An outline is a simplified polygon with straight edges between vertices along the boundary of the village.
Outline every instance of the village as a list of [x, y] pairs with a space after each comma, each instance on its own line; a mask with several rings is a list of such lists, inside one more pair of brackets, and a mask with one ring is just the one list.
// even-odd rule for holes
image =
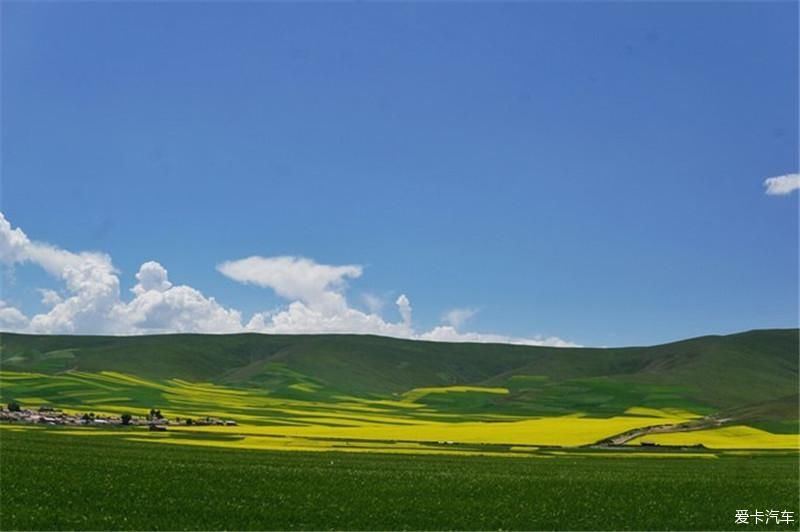
[[227, 426], [236, 426], [237, 422], [233, 420], [227, 420], [211, 417], [192, 418], [188, 417], [177, 417], [170, 419], [162, 415], [160, 410], [152, 408], [146, 416], [138, 416], [128, 413], [123, 413], [119, 415], [112, 415], [89, 412], [66, 412], [49, 405], [43, 405], [36, 408], [25, 408], [16, 401], [12, 401], [0, 408], [0, 422], [55, 425], [110, 426], [147, 426], [154, 431], [165, 431], [169, 425], [191, 425], [204, 426], [208, 425]]

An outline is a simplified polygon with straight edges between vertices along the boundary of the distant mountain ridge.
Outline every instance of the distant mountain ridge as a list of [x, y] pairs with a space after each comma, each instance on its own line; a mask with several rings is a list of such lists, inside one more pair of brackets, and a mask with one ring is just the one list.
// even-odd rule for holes
[[656, 346], [619, 348], [561, 348], [490, 344], [426, 342], [365, 335], [280, 335], [246, 334], [222, 335], [180, 334], [141, 336], [53, 336], [0, 333], [0, 367], [5, 371], [57, 374], [70, 371], [94, 372], [111, 371], [155, 379], [181, 379], [268, 390], [276, 395], [292, 395], [297, 385], [309, 386], [321, 393], [393, 397], [416, 388], [459, 385], [506, 387], [511, 393], [490, 398], [473, 408], [512, 409], [537, 413], [581, 411], [601, 415], [633, 406], [688, 408], [710, 412], [730, 411], [760, 419], [797, 422], [799, 329], [758, 330], [723, 336], [705, 336]]

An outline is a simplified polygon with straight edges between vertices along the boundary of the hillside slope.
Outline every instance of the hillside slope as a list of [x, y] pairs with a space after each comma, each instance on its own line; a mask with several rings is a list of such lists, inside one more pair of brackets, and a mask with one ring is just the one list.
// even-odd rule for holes
[[526, 412], [533, 414], [581, 412], [599, 415], [613, 415], [633, 406], [686, 408], [705, 413], [727, 410], [754, 413], [758, 419], [797, 420], [798, 359], [798, 329], [753, 331], [725, 336], [707, 336], [658, 346], [607, 349], [531, 347], [496, 344], [436, 343], [356, 335], [168, 335], [121, 337], [0, 334], [0, 364], [4, 371], [31, 372], [54, 375], [70, 371], [89, 372], [111, 371], [157, 380], [178, 379], [246, 388], [257, 388], [276, 395], [292, 396], [299, 387], [315, 391], [322, 398], [336, 394], [377, 397], [396, 397], [417, 388], [463, 385], [505, 387], [509, 394], [431, 394], [422, 400], [442, 409]]

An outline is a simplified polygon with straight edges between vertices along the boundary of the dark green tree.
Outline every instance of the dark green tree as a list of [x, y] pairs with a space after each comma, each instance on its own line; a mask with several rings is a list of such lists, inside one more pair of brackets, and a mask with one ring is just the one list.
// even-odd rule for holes
[[123, 425], [129, 425], [133, 416], [129, 413], [123, 413], [121, 416], [121, 421]]
[[8, 410], [12, 412], [18, 412], [22, 409], [20, 403], [13, 399], [8, 403]]

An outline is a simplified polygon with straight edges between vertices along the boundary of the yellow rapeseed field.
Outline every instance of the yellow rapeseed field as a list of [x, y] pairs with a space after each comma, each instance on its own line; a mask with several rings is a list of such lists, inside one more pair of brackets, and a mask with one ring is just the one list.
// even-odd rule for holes
[[701, 444], [714, 449], [800, 449], [800, 434], [775, 434], [751, 427], [740, 425], [734, 426], [695, 431], [644, 435], [628, 443], [636, 445], [643, 441], [667, 445], [688, 445]]
[[441, 387], [423, 387], [413, 389], [403, 394], [404, 401], [411, 402], [415, 402], [431, 394], [462, 393], [477, 393], [500, 394], [509, 394], [508, 388], [498, 387], [464, 386], [443, 386]]
[[[577, 446], [589, 444], [634, 429], [653, 425], [676, 424], [699, 418], [698, 414], [680, 409], [633, 407], [614, 417], [589, 417], [581, 413], [546, 417], [523, 417], [519, 415], [477, 412], [465, 414], [438, 410], [420, 400], [433, 394], [509, 394], [509, 389], [500, 387], [456, 386], [416, 388], [395, 399], [346, 396], [322, 397], [313, 393], [315, 385], [302, 383], [293, 386], [296, 391], [309, 393], [308, 399], [271, 396], [267, 391], [231, 388], [211, 383], [194, 383], [178, 379], [154, 381], [115, 372], [91, 373], [72, 371], [57, 375], [29, 373], [0, 372], [0, 380], [26, 391], [23, 404], [33, 407], [50, 403], [72, 412], [92, 409], [97, 413], [145, 415], [150, 409], [141, 404], [158, 396], [156, 405], [167, 418], [212, 418], [237, 420], [238, 426], [171, 425], [168, 436], [144, 435], [149, 441], [252, 448], [313, 449], [329, 448], [388, 449], [399, 452], [422, 450], [433, 452], [456, 452], [458, 446], [500, 445], [515, 453], [530, 453], [534, 446]], [[714, 449], [800, 449], [800, 438], [796, 435], [774, 434], [744, 425], [701, 431], [648, 435], [629, 442], [636, 446], [643, 440], [662, 444], [687, 445], [700, 443]]]
[[[561, 445], [572, 446], [589, 444], [609, 436], [639, 427], [654, 424], [651, 417], [625, 416], [606, 418], [590, 418], [571, 415], [511, 421], [483, 422], [421, 422], [410, 424], [365, 424], [354, 426], [311, 425], [307, 426], [251, 425], [240, 425], [233, 430], [211, 426], [203, 427], [175, 427], [176, 430], [215, 432], [226, 430], [233, 433], [251, 436], [284, 436], [350, 440], [410, 441], [423, 442], [452, 441], [458, 443], [526, 445]], [[681, 417], [661, 417], [658, 422], [677, 423], [684, 421]]]

